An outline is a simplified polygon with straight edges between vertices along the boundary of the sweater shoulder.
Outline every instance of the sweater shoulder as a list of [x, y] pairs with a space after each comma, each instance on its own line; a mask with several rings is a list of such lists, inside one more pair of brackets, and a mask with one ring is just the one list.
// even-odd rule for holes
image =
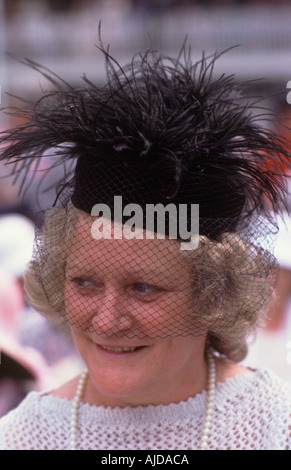
[[226, 403], [233, 403], [236, 407], [244, 409], [244, 412], [247, 414], [250, 403], [262, 411], [259, 412], [268, 414], [271, 413], [277, 414], [280, 410], [291, 418], [291, 382], [278, 377], [275, 373], [267, 369], [259, 369], [250, 374], [238, 375], [218, 384], [216, 392], [218, 406], [225, 406]]
[[[29, 393], [23, 401], [14, 409], [0, 419], [0, 450], [46, 450], [48, 441], [50, 444], [50, 448], [61, 449], [67, 447], [67, 432], [62, 433], [62, 429], [66, 430], [66, 428], [69, 424], [69, 420], [64, 411], [64, 407], [60, 407], [60, 401], [53, 398], [49, 399], [49, 406], [47, 406], [47, 400], [43, 400], [43, 393], [33, 391]], [[58, 435], [52, 439], [56, 429], [58, 430]], [[66, 404], [66, 400], [64, 400], [62, 405]], [[68, 400], [67, 407], [70, 406]]]
[[[212, 428], [212, 446], [216, 449], [267, 450], [291, 450], [291, 383], [280, 378], [270, 370], [258, 370], [251, 374], [237, 376], [218, 385], [215, 403], [215, 418], [219, 423], [219, 427]], [[230, 429], [236, 430], [232, 435]]]
[[235, 376], [217, 385], [228, 394], [236, 391], [248, 389], [252, 390], [257, 389], [259, 393], [265, 394], [267, 396], [273, 396], [278, 394], [279, 397], [286, 394], [289, 395], [291, 390], [291, 381], [285, 380], [272, 371], [268, 369], [258, 369], [249, 374], [244, 374]]

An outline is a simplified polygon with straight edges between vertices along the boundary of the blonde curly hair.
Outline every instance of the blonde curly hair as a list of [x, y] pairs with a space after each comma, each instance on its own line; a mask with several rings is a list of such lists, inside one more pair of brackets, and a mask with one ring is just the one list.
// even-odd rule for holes
[[[208, 342], [213, 349], [226, 358], [238, 362], [244, 358], [247, 352], [247, 338], [257, 327], [261, 326], [269, 303], [272, 298], [273, 290], [272, 283], [268, 283], [269, 264], [267, 258], [261, 255], [260, 249], [252, 244], [247, 244], [238, 235], [231, 233], [225, 233], [216, 241], [212, 241], [205, 236], [200, 236], [198, 248], [190, 251], [179, 251], [191, 266], [193, 274], [193, 298], [195, 302], [194, 316], [208, 332]], [[24, 277], [24, 287], [28, 303], [51, 320], [55, 324], [60, 325], [65, 323], [65, 298], [64, 294], [66, 262], [66, 248], [76, 220], [81, 212], [70, 203], [66, 208], [52, 208], [47, 211], [45, 222], [41, 235], [36, 239], [34, 256]], [[203, 306], [203, 315], [197, 306]]]
[[[199, 317], [199, 321], [208, 328], [208, 339], [211, 346], [222, 355], [237, 362], [241, 361], [247, 354], [247, 337], [259, 327], [263, 325], [267, 309], [273, 295], [273, 284], [267, 280], [269, 269], [268, 262], [260, 253], [260, 249], [245, 243], [239, 236], [232, 233], [226, 233], [221, 236], [219, 241], [212, 241], [204, 236], [200, 236], [198, 249], [191, 251], [183, 251], [182, 255], [187, 257], [191, 266], [193, 266], [194, 280], [193, 285], [195, 302], [204, 306], [203, 311], [208, 313]], [[225, 322], [226, 315], [231, 321]]]

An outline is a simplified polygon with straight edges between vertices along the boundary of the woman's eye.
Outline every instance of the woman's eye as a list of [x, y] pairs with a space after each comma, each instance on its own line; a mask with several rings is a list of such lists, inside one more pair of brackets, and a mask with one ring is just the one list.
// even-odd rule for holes
[[89, 280], [91, 279], [81, 278], [76, 278], [72, 279], [72, 282], [79, 287], [89, 287], [93, 285], [93, 281]]
[[136, 283], [134, 286], [135, 289], [138, 293], [143, 294], [151, 294], [159, 291], [160, 290], [159, 288], [152, 285], [150, 285], [146, 283]]

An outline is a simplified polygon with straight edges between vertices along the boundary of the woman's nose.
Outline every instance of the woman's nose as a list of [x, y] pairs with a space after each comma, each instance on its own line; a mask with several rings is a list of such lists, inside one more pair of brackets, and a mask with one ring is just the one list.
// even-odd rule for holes
[[93, 325], [95, 331], [101, 334], [113, 335], [124, 331], [130, 329], [133, 323], [132, 317], [126, 309], [125, 300], [125, 294], [121, 293], [118, 289], [112, 288], [106, 288], [104, 294], [100, 300], [99, 304], [96, 308], [96, 312], [92, 321]]

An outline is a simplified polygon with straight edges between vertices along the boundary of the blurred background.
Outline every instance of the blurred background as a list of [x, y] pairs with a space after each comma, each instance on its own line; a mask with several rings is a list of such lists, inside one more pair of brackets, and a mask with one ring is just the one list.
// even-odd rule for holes
[[[263, 97], [265, 105], [282, 115], [287, 122], [291, 115], [291, 2], [287, 0], [142, 0], [0, 0], [0, 78], [2, 107], [12, 106], [19, 103], [15, 97], [36, 98], [48, 84], [36, 71], [14, 58], [28, 58], [52, 70], [73, 85], [81, 84], [83, 73], [92, 81], [102, 83], [106, 78], [103, 57], [96, 47], [98, 43], [98, 27], [100, 20], [102, 27], [102, 39], [105, 46], [109, 44], [111, 53], [122, 64], [128, 62], [135, 53], [151, 48], [176, 57], [186, 36], [192, 52], [193, 61], [200, 59], [203, 51], [207, 54], [235, 47], [217, 61], [214, 74], [236, 74], [240, 79], [253, 81], [251, 87], [253, 93]], [[283, 240], [278, 258], [282, 268], [283, 278], [279, 292], [280, 301], [274, 306], [272, 319], [253, 345], [248, 359], [254, 367], [259, 366], [271, 367], [281, 375], [291, 380], [291, 309], [290, 305], [291, 287], [291, 261], [288, 255], [291, 250], [290, 228], [283, 227]], [[69, 340], [49, 327], [43, 318], [25, 306], [23, 318], [19, 322], [17, 341], [25, 348], [32, 348], [40, 353], [57, 383], [64, 380], [82, 366], [75, 357]], [[12, 184], [12, 180], [0, 178], [0, 219], [4, 219], [0, 231], [0, 266], [10, 272], [20, 283], [27, 259], [16, 270], [7, 254], [15, 252], [15, 245], [7, 249], [7, 242], [12, 243], [11, 224], [6, 217], [15, 214], [25, 217], [28, 222], [34, 224], [37, 205], [33, 187], [29, 188], [24, 200], [18, 196], [18, 184]], [[31, 237], [20, 236], [15, 242], [22, 252], [31, 255]], [[0, 117], [0, 131], [17, 124], [12, 116], [1, 112]], [[290, 137], [289, 131], [277, 122], [273, 121], [268, 124], [275, 132]], [[51, 203], [51, 194], [47, 191], [40, 202], [41, 208], [47, 208]], [[2, 164], [0, 168], [1, 176], [5, 176], [8, 171]], [[0, 370], [4, 370], [2, 358]], [[19, 228], [20, 235], [25, 233]]]

